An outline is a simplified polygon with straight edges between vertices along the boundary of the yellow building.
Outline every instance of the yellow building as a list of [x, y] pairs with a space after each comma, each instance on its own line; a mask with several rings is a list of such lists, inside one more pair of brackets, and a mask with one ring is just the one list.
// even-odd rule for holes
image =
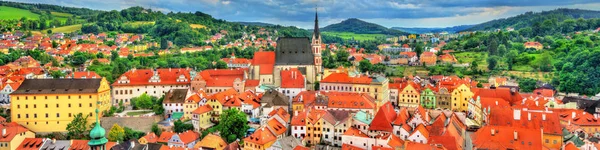
[[244, 144], [242, 149], [247, 150], [264, 150], [271, 147], [276, 141], [277, 139], [276, 135], [274, 135], [266, 126], [257, 130], [251, 135], [245, 138], [244, 139]]
[[34, 132], [62, 132], [66, 131], [67, 124], [71, 122], [76, 115], [81, 113], [85, 117], [87, 117], [89, 123], [94, 122], [94, 110], [98, 109], [102, 111], [97, 115], [102, 116], [103, 112], [108, 110], [110, 106], [110, 101], [111, 97], [109, 83], [103, 78], [101, 79], [26, 79], [18, 89], [11, 94], [11, 117], [13, 121], [29, 129]]
[[0, 136], [0, 150], [16, 150], [23, 141], [27, 138], [35, 138], [35, 133], [34, 133], [20, 125], [8, 124], [4, 124], [6, 125], [0, 125], [2, 127], [1, 131], [2, 136]]
[[324, 124], [322, 119], [321, 118], [325, 115], [325, 111], [319, 110], [311, 110], [313, 111], [309, 112], [306, 118], [306, 135], [305, 139], [308, 144], [314, 145], [320, 143], [323, 133], [322, 129], [323, 125]]
[[193, 112], [193, 116], [192, 123], [196, 132], [200, 132], [213, 126], [214, 125], [211, 121], [211, 116], [213, 108], [210, 105], [206, 104], [206, 105], [199, 107], [195, 110]]
[[387, 78], [380, 76], [372, 76], [358, 75], [352, 76], [347, 73], [342, 72], [340, 73], [332, 73], [320, 81], [320, 91], [338, 91], [343, 92], [362, 93], [366, 93], [370, 96], [374, 98], [377, 105], [377, 108], [385, 103], [389, 101], [389, 81]]
[[401, 90], [398, 94], [398, 106], [411, 107], [418, 107], [420, 104], [420, 86], [415, 83], [411, 81], [409, 81], [409, 82], [402, 85]]
[[213, 94], [208, 96], [206, 105], [207, 104], [211, 106], [213, 110], [212, 111], [212, 116], [211, 120], [214, 121], [218, 121], [219, 119], [219, 117], [223, 110], [224, 104], [227, 100], [231, 99], [239, 94], [232, 88], [231, 89], [221, 92]]
[[453, 111], [459, 111], [466, 112], [468, 109], [468, 100], [472, 98], [474, 94], [473, 93], [468, 86], [464, 84], [459, 84], [453, 91], [451, 96], [452, 100], [451, 99], [452, 103], [451, 108]]

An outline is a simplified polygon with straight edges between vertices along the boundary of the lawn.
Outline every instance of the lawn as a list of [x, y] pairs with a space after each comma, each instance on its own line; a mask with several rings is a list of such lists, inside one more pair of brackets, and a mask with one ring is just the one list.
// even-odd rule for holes
[[143, 111], [129, 112], [125, 113], [129, 116], [133, 116], [146, 114], [154, 112], [149, 110], [147, 111]]
[[29, 19], [36, 20], [39, 18], [39, 15], [32, 12], [31, 11], [17, 8], [5, 6], [0, 6], [0, 19], [5, 20], [18, 19], [22, 19], [20, 18], [25, 17]]
[[458, 53], [453, 53], [458, 61], [458, 63], [464, 64], [465, 63], [470, 64], [474, 61], [477, 61], [478, 65], [478, 68], [483, 70], [487, 70], [487, 60], [486, 62], [487, 56], [487, 52], [456, 52]]
[[402, 77], [404, 76], [405, 66], [390, 66], [386, 67], [386, 73], [390, 74], [391, 76]]
[[148, 24], [152, 25], [156, 22], [152, 21], [135, 21], [133, 22], [128, 22], [124, 24], [126, 24], [136, 26]]
[[62, 17], [67, 18], [73, 16], [72, 14], [67, 13], [55, 12], [51, 12], [51, 15], [58, 17]]
[[422, 66], [406, 66], [404, 70], [404, 76], [411, 76], [409, 75], [415, 76], [417, 75], [423, 77], [428, 75], [429, 74], [429, 70], [428, 72], [427, 69]]
[[552, 80], [553, 74], [550, 72], [533, 72], [515, 71], [506, 71], [503, 73], [510, 75], [508, 76], [512, 75], [523, 78], [532, 78], [538, 80], [544, 81], [545, 82], [549, 82]]
[[354, 38], [354, 40], [362, 41], [367, 40], [374, 40], [378, 37], [387, 37], [383, 34], [358, 34], [350, 32], [323, 32], [324, 35], [335, 36], [339, 37], [343, 39], [350, 39]]
[[206, 26], [199, 24], [190, 24], [190, 27], [195, 29], [196, 28], [206, 28]]
[[[82, 25], [80, 24], [75, 24], [77, 25], [73, 25], [60, 27], [49, 29], [54, 33], [69, 33], [77, 31], [81, 29], [82, 27]], [[46, 32], [48, 31], [45, 30], [41, 31], [41, 33], [48, 33]]]

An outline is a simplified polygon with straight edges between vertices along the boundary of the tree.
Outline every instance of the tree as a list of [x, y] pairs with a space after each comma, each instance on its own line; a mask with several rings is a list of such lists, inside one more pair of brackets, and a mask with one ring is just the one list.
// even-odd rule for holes
[[48, 29], [50, 30], [47, 30], [47, 34], [52, 34], [53, 33], [52, 30]]
[[50, 74], [53, 78], [57, 79], [65, 76], [65, 75], [62, 71], [58, 70], [54, 71], [51, 71]]
[[499, 45], [497, 49], [497, 51], [500, 57], [501, 56], [502, 56], [506, 54], [507, 50], [507, 49], [505, 45]]
[[159, 128], [157, 123], [153, 123], [151, 130], [154, 134], [158, 135], [158, 136], [162, 134], [162, 130]]
[[224, 113], [220, 116], [220, 120], [218, 126], [217, 124], [217, 129], [220, 133], [222, 137], [226, 137], [227, 144], [228, 143], [233, 142], [237, 139], [239, 138], [243, 138], [247, 131], [249, 127], [247, 123], [248, 121], [245, 113], [242, 112], [236, 109], [229, 109], [222, 112]]
[[505, 55], [506, 59], [506, 63], [508, 67], [508, 70], [512, 70], [513, 64], [514, 64], [516, 59], [518, 55], [518, 51], [513, 49], [514, 50], [511, 50]]
[[552, 71], [553, 67], [552, 62], [552, 57], [549, 52], [544, 52], [540, 57], [538, 63], [540, 70], [546, 72]]
[[475, 73], [478, 72], [478, 64], [477, 60], [473, 60], [475, 61], [472, 61], [469, 67], [470, 67], [471, 72]]
[[423, 53], [424, 49], [422, 45], [421, 44], [417, 44], [415, 48], [415, 52], [417, 53], [417, 56], [419, 56]]
[[[153, 97], [150, 96], [145, 93], [144, 93], [138, 97], [136, 97], [132, 98], [132, 101], [134, 101], [137, 108], [144, 109], [152, 109], [153, 107], [153, 100], [152, 102]], [[154, 99], [156, 99], [155, 96]]]
[[194, 129], [192, 124], [187, 124], [183, 122], [180, 120], [176, 120], [174, 123], [174, 125], [173, 130], [177, 133], [186, 132], [184, 131], [192, 130]]
[[67, 124], [67, 128], [66, 129], [68, 133], [67, 134], [70, 139], [86, 139], [87, 137], [88, 122], [87, 120], [88, 116], [86, 114], [85, 117], [82, 113], [78, 113], [80, 114], [75, 115], [73, 119], [70, 123]]
[[115, 123], [110, 130], [108, 136], [108, 140], [111, 141], [115, 142], [118, 141], [123, 141], [125, 136], [125, 132], [124, 129], [117, 124]]
[[533, 90], [535, 90], [537, 82], [535, 79], [528, 78], [524, 78], [518, 81], [519, 87], [521, 92], [533, 92]]
[[[145, 133], [143, 132], [134, 130], [128, 127], [125, 127], [124, 130], [124, 139], [125, 141], [134, 140], [138, 139], [145, 135]], [[159, 134], [158, 136], [160, 136]]]
[[498, 59], [497, 56], [491, 56], [487, 58], [488, 66], [488, 68], [490, 71], [495, 69], [496, 68]]
[[370, 71], [373, 65], [371, 64], [369, 60], [365, 59], [364, 59], [360, 61], [359, 64], [359, 68], [361, 72], [366, 72]]

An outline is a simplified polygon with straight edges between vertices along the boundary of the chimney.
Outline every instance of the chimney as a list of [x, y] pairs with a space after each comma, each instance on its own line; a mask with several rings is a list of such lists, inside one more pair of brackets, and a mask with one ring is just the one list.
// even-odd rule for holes
[[498, 101], [495, 101], [496, 106], [498, 106]]
[[6, 134], [6, 127], [3, 127], [2, 130], [2, 136], [6, 136], [7, 132]]
[[538, 106], [539, 106], [539, 101], [535, 101], [535, 105]]
[[528, 112], [528, 121], [531, 121], [531, 113]]
[[56, 139], [54, 137], [51, 141], [52, 144], [55, 144], [56, 143]]
[[294, 111], [294, 116], [298, 116], [298, 111], [296, 111], [298, 110]]
[[130, 146], [131, 149], [133, 149], [135, 145], [134, 141], [130, 141], [131, 145]]
[[520, 120], [521, 114], [521, 110], [517, 109], [513, 110], [513, 119], [516, 120]]
[[576, 112], [572, 112], [572, 118], [575, 118], [576, 116]]
[[518, 138], [518, 133], [515, 129], [514, 134], [514, 140], [516, 141]]
[[542, 114], [542, 120], [545, 121], [546, 119], [546, 114]]
[[495, 134], [495, 129], [493, 127], [491, 130], [491, 135], [494, 136]]

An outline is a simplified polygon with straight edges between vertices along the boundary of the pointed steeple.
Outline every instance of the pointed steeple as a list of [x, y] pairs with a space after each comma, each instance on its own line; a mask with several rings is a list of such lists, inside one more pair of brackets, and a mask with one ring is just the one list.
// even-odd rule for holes
[[319, 38], [320, 33], [319, 32], [318, 19], [318, 15], [317, 8], [315, 8], [315, 20], [314, 33], [313, 33], [315, 37], [315, 38]]

